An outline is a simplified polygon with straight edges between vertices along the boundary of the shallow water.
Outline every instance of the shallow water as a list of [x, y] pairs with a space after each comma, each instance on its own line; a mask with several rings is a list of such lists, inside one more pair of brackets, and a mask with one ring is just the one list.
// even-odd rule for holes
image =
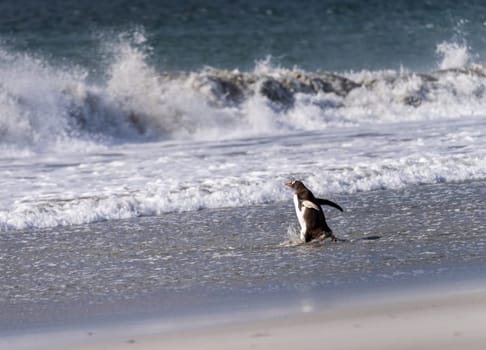
[[[291, 300], [297, 296], [310, 295], [319, 300], [341, 300], [345, 295], [400, 285], [426, 285], [443, 281], [484, 277], [486, 259], [485, 182], [479, 182], [414, 186], [397, 191], [377, 191], [332, 197], [345, 208], [344, 214], [332, 208], [325, 209], [330, 225], [338, 236], [349, 241], [340, 243], [322, 242], [291, 247], [282, 245], [295, 230], [296, 220], [289, 193], [289, 201], [264, 206], [210, 210], [166, 214], [159, 216], [67, 227], [6, 233], [0, 235], [0, 329], [9, 330], [94, 319], [110, 319], [123, 315], [164, 316], [204, 309], [208, 311], [230, 301], [236, 309], [256, 301], [286, 296]], [[382, 237], [376, 240], [362, 239], [374, 236]]]

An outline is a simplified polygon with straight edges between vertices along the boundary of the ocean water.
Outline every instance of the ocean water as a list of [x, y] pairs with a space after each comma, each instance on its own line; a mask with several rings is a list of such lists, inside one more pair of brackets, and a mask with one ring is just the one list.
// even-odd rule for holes
[[[263, 289], [287, 290], [293, 286], [312, 286], [316, 278], [338, 279], [341, 263], [331, 268], [328, 276], [289, 269], [301, 248], [281, 247], [295, 224], [289, 191], [282, 183], [299, 178], [317, 194], [345, 204], [345, 214], [331, 213], [331, 228], [353, 240], [377, 234], [399, 242], [398, 246], [383, 244], [391, 254], [407, 245], [407, 232], [423, 236], [446, 257], [451, 236], [461, 232], [455, 265], [483, 257], [470, 242], [468, 232], [480, 243], [484, 241], [484, 181], [486, 177], [486, 27], [483, 23], [486, 5], [473, 1], [463, 4], [451, 1], [304, 1], [164, 2], [119, 0], [110, 2], [40, 1], [1, 2], [0, 11], [0, 253], [3, 282], [0, 297], [6, 308], [28, 302], [37, 303], [88, 299], [99, 294], [88, 279], [96, 276], [103, 300], [116, 293], [131, 299], [142, 293], [136, 276], [146, 276], [152, 294], [186, 290], [191, 297], [210, 285], [233, 291], [251, 282]], [[366, 262], [368, 244], [380, 244], [381, 240], [336, 248], [346, 261], [354, 252]], [[405, 249], [414, 269], [399, 268], [406, 275], [438, 259], [425, 251], [423, 257]], [[263, 275], [243, 268], [250, 258], [263, 266], [278, 259], [278, 274]], [[436, 192], [441, 194], [430, 217], [419, 211], [408, 217], [410, 202], [426, 208]], [[90, 271], [79, 280], [73, 271], [92, 270], [112, 262], [114, 274], [105, 279]], [[210, 268], [193, 276], [193, 266], [234, 256], [236, 264], [206, 264]], [[148, 277], [138, 265], [155, 264], [161, 269]], [[225, 242], [225, 226], [210, 223], [223, 221], [236, 241]], [[151, 261], [123, 258], [144, 251]], [[402, 211], [389, 213], [390, 193]], [[355, 273], [379, 275], [379, 270], [368, 271], [358, 263]], [[326, 254], [328, 246], [303, 251], [307, 254]], [[286, 269], [293, 274], [286, 285], [278, 281]], [[138, 242], [127, 251], [110, 250], [129, 242]], [[38, 268], [42, 269], [37, 286], [29, 285]], [[46, 271], [45, 258], [54, 257], [52, 272]], [[467, 207], [470, 221], [458, 219]], [[409, 227], [409, 221], [421, 215], [426, 217]], [[89, 260], [75, 254], [77, 244]], [[134, 272], [125, 276], [120, 266]], [[170, 273], [162, 267], [168, 261]], [[368, 204], [361, 196], [373, 198]], [[240, 273], [242, 280], [230, 277]]]

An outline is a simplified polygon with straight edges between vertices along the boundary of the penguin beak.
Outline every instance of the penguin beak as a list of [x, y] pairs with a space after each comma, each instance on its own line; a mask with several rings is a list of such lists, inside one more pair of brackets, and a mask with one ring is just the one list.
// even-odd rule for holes
[[288, 183], [283, 184], [287, 187], [292, 187], [292, 183], [288, 182]]

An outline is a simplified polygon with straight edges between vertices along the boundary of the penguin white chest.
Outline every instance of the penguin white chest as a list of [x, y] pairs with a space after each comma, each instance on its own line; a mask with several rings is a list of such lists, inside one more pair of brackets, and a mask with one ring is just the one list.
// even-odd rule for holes
[[301, 228], [301, 232], [305, 232], [306, 230], [306, 225], [304, 217], [304, 213], [306, 209], [306, 207], [305, 206], [301, 206], [299, 204], [299, 200], [296, 194], [293, 198], [296, 214]]
[[301, 235], [301, 240], [305, 240], [305, 235], [307, 231], [307, 224], [304, 215], [307, 210], [314, 210], [319, 211], [319, 208], [320, 209], [318, 205], [308, 200], [305, 200], [300, 203], [298, 198], [295, 194], [293, 198], [296, 214], [301, 228], [300, 237]]

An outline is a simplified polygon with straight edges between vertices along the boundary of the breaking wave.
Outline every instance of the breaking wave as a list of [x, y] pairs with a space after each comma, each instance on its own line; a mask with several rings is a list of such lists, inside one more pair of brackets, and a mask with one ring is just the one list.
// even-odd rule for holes
[[307, 71], [280, 67], [268, 59], [257, 62], [251, 71], [225, 70], [208, 67], [189, 72], [164, 72], [151, 63], [150, 51], [141, 33], [105, 44], [102, 64], [94, 70], [68, 64], [56, 65], [34, 55], [17, 53], [0, 46], [0, 169], [2, 176], [0, 191], [0, 231], [79, 224], [161, 214], [166, 212], [255, 205], [289, 199], [289, 193], [281, 184], [293, 178], [301, 179], [320, 195], [399, 188], [410, 185], [486, 179], [485, 137], [486, 67], [476, 61], [465, 44], [439, 43], [437, 68], [424, 73], [401, 70], [342, 72]]
[[436, 50], [441, 57], [437, 70], [425, 73], [406, 71], [312, 72], [275, 66], [270, 59], [257, 62], [253, 71], [243, 72], [206, 68], [191, 72], [162, 72], [151, 65], [149, 51], [143, 47], [143, 35], [138, 34], [136, 39], [125, 39], [109, 45], [110, 59], [99, 78], [93, 79], [91, 72], [81, 67], [55, 66], [43, 59], [32, 55], [14, 53], [0, 47], [0, 147], [34, 150], [41, 149], [64, 149], [66, 144], [73, 146], [80, 142], [83, 148], [86, 142], [98, 144], [141, 142], [170, 139], [220, 139], [299, 130], [315, 130], [352, 125], [375, 124], [412, 120], [459, 118], [463, 116], [484, 115], [486, 74], [486, 66], [472, 62], [466, 46], [452, 43], [441, 43]]

